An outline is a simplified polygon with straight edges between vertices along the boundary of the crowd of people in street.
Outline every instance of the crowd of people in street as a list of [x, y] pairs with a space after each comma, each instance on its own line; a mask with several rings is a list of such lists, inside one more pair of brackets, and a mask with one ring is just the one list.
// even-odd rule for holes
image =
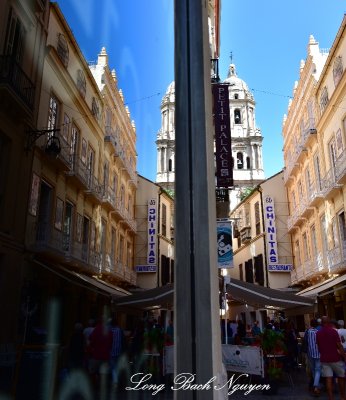
[[97, 320], [90, 319], [86, 328], [80, 323], [76, 323], [68, 343], [64, 348], [64, 354], [62, 358], [61, 379], [65, 379], [72, 370], [84, 370], [89, 376], [94, 387], [98, 388], [102, 379], [106, 379], [112, 391], [117, 391], [123, 374], [129, 376], [136, 372], [150, 372], [157, 380], [162, 374], [162, 367], [163, 347], [174, 344], [174, 333], [173, 322], [169, 321], [165, 329], [157, 319], [145, 320], [139, 320], [135, 328], [131, 331], [125, 331], [119, 324], [116, 317], [108, 318], [101, 317]]
[[315, 396], [319, 396], [322, 387], [325, 387], [329, 400], [333, 400], [334, 396], [334, 384], [337, 384], [341, 400], [346, 400], [345, 389], [346, 331], [343, 320], [335, 321], [325, 316], [319, 319], [312, 319], [309, 327], [305, 332], [303, 341], [302, 350], [306, 355], [309, 376], [310, 380], [309, 385], [309, 389]]

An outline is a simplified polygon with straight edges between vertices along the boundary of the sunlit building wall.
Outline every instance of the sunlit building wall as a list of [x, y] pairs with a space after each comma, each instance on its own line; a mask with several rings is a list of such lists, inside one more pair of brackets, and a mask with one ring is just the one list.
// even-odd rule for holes
[[304, 295], [319, 295], [318, 310], [320, 314], [327, 314], [338, 319], [344, 319], [345, 314], [343, 282], [346, 269], [345, 180], [346, 165], [345, 150], [346, 119], [345, 104], [346, 83], [345, 70], [346, 43], [344, 36], [346, 19], [344, 18], [330, 50], [319, 49], [318, 43], [311, 35], [306, 60], [301, 62], [299, 81], [295, 83], [293, 99], [290, 103], [283, 125], [285, 172], [285, 183], [289, 199], [290, 211], [288, 222], [288, 230], [291, 235], [294, 258], [294, 269], [291, 274], [292, 284], [305, 288]]

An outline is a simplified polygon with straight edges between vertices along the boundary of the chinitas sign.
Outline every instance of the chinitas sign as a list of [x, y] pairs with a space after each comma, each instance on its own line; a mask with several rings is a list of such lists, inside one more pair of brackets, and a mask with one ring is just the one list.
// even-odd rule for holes
[[157, 238], [157, 203], [156, 199], [150, 199], [148, 203], [148, 243], [147, 262], [147, 266], [156, 266], [157, 260], [156, 246]]
[[266, 196], [264, 199], [264, 213], [265, 227], [267, 250], [268, 270], [274, 272], [288, 272], [292, 270], [292, 264], [283, 264], [279, 263], [278, 251], [277, 246], [277, 233], [275, 221], [275, 214], [274, 201], [271, 196]]
[[229, 99], [228, 84], [213, 84], [212, 87], [213, 92], [214, 112], [215, 138], [215, 142], [216, 152], [215, 156], [216, 160], [216, 171], [217, 187], [229, 188], [233, 186], [233, 177], [232, 154], [231, 142], [230, 119]]

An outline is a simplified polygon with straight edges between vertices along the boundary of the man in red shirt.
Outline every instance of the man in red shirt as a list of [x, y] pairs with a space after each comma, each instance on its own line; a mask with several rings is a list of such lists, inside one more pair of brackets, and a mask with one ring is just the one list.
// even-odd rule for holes
[[317, 343], [320, 354], [320, 358], [322, 369], [322, 375], [326, 380], [327, 391], [329, 400], [333, 400], [333, 374], [337, 375], [340, 396], [341, 400], [346, 400], [345, 395], [345, 365], [343, 361], [345, 354], [340, 338], [336, 329], [332, 328], [329, 317], [324, 316], [322, 319], [322, 327], [316, 334]]

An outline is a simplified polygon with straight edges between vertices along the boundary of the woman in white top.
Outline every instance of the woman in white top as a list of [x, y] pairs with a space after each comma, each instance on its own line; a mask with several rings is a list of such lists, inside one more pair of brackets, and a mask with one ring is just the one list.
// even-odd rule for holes
[[345, 350], [346, 350], [346, 329], [344, 327], [344, 320], [339, 320], [337, 321], [338, 325], [338, 329], [337, 330], [342, 344]]

